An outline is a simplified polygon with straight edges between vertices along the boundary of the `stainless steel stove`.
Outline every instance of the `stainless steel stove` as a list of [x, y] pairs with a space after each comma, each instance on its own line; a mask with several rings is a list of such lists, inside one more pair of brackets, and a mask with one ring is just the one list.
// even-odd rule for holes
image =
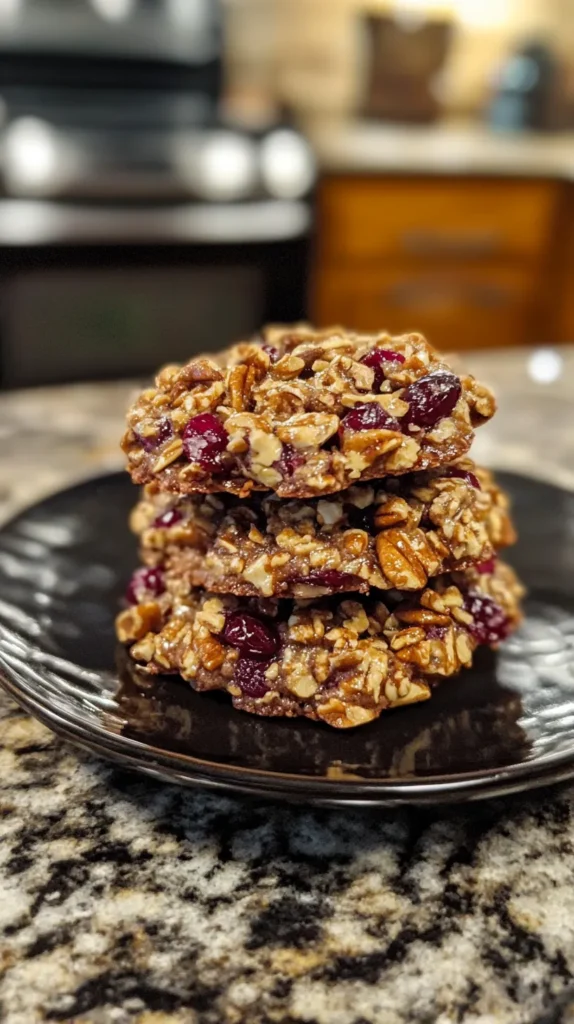
[[215, 0], [11, 0], [0, 0], [0, 373], [3, 386], [147, 371], [162, 360], [179, 359], [197, 350], [213, 348], [254, 330], [264, 319], [295, 319], [305, 314], [305, 282], [315, 169], [311, 151], [302, 136], [289, 125], [271, 123], [254, 129], [222, 120], [219, 113], [222, 75], [222, 11]]

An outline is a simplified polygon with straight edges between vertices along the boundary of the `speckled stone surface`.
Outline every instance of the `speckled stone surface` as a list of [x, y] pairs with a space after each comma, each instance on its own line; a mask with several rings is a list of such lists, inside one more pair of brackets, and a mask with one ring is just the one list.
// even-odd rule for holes
[[[98, 1024], [428, 1024], [554, 1024], [574, 1020], [574, 786], [448, 811], [318, 811], [209, 796], [139, 779], [67, 746], [0, 695], [0, 1021], [6, 1024], [40, 1024], [51, 1021]], [[3, 514], [70, 481], [121, 464], [115, 445], [130, 386], [109, 385], [10, 395], [0, 402], [0, 495]], [[478, 443], [481, 459], [572, 483], [574, 479], [574, 402], [571, 386], [574, 352], [564, 351], [565, 374], [552, 384], [537, 384], [527, 374], [528, 353], [471, 356], [468, 363], [497, 387], [503, 410]]]

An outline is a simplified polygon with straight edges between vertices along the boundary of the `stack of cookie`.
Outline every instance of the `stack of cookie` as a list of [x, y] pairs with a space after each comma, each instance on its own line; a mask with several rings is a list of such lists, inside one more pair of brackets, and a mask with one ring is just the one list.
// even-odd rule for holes
[[421, 336], [356, 335], [336, 328], [319, 332], [300, 326], [267, 329], [260, 338], [213, 357], [162, 369], [153, 388], [143, 392], [130, 410], [123, 444], [133, 482], [146, 485], [130, 522], [140, 541], [142, 564], [127, 587], [129, 607], [118, 616], [116, 634], [144, 673], [178, 673], [197, 690], [226, 689], [238, 709], [262, 715], [305, 716], [341, 728], [370, 722], [386, 709], [427, 699], [436, 683], [470, 665], [478, 645], [496, 646], [519, 622], [520, 583], [497, 554], [515, 538], [506, 498], [489, 472], [474, 465], [467, 456], [476, 428], [492, 417], [496, 406], [491, 392], [470, 376], [458, 376]]

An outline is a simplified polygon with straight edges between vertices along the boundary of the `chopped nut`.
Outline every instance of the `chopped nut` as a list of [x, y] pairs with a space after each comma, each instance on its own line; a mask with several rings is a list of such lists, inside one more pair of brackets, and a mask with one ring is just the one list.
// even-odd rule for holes
[[408, 646], [413, 646], [425, 640], [426, 636], [424, 630], [418, 627], [411, 628], [402, 630], [392, 636], [390, 642], [391, 650], [398, 651]]
[[285, 379], [290, 379], [298, 376], [305, 367], [305, 361], [296, 355], [286, 355], [273, 365], [273, 372], [275, 376]]
[[366, 708], [359, 706], [349, 706], [346, 710], [346, 717], [348, 725], [351, 727], [364, 724], [371, 721], [377, 716], [375, 710]]
[[197, 652], [193, 648], [189, 648], [185, 653], [182, 660], [182, 676], [193, 679], [195, 677], [200, 666], [200, 662]]
[[451, 613], [454, 620], [464, 625], [469, 625], [473, 621], [471, 616], [468, 612], [461, 608], [455, 606], [451, 608]]
[[207, 637], [201, 637], [196, 640], [196, 648], [198, 657], [201, 664], [207, 671], [213, 671], [220, 667], [225, 659], [225, 649], [221, 643], [209, 634]]
[[153, 468], [153, 473], [157, 474], [181, 456], [183, 452], [183, 444], [180, 438], [175, 438], [165, 447], [160, 455], [154, 463]]
[[378, 650], [371, 655], [370, 663], [368, 668], [366, 680], [367, 689], [372, 693], [374, 701], [378, 703], [380, 696], [381, 686], [387, 675], [388, 669], [388, 656], [386, 652]]
[[258, 467], [254, 473], [255, 478], [266, 487], [271, 488], [277, 485], [281, 479], [281, 474], [276, 470], [270, 467], [268, 468], [265, 467], [261, 468]]
[[206, 626], [211, 633], [219, 633], [223, 630], [225, 623], [225, 615], [223, 603], [219, 598], [212, 598], [204, 602], [196, 617], [196, 622]]
[[290, 444], [296, 448], [302, 448], [321, 445], [338, 431], [339, 423], [339, 417], [323, 413], [309, 413], [297, 415], [276, 427], [277, 435], [282, 442]]
[[[349, 609], [350, 617], [343, 620], [343, 627], [359, 634], [367, 631], [369, 626], [369, 621], [365, 611], [361, 605], [355, 604], [355, 607]], [[354, 602], [344, 602], [350, 605]]]
[[281, 456], [282, 449], [280, 441], [273, 435], [258, 428], [251, 429], [249, 438], [251, 451], [251, 456], [252, 462], [258, 467], [269, 467], [279, 460]]
[[467, 664], [471, 662], [472, 658], [472, 651], [467, 637], [463, 634], [459, 634], [456, 639], [455, 644], [457, 654], [462, 664]]
[[317, 516], [319, 522], [326, 526], [333, 526], [342, 520], [343, 516], [343, 506], [340, 501], [332, 500], [319, 500], [317, 504]]
[[279, 552], [270, 558], [269, 562], [272, 568], [277, 568], [289, 563], [291, 559], [289, 554], [286, 552]]
[[130, 650], [130, 654], [135, 661], [140, 661], [146, 663], [150, 662], [154, 659], [155, 645], [153, 635], [148, 635], [133, 645]]
[[162, 618], [161, 609], [157, 602], [149, 602], [134, 606], [120, 613], [116, 619], [116, 632], [121, 643], [127, 643], [142, 639], [149, 632], [157, 632], [161, 627]]
[[431, 694], [429, 686], [423, 682], [411, 681], [408, 691], [405, 696], [398, 696], [391, 702], [393, 707], [397, 707], [403, 705], [422, 701], [430, 698]]
[[290, 691], [294, 693], [303, 700], [314, 695], [318, 688], [318, 684], [311, 675], [303, 673], [303, 674], [290, 677], [288, 685]]
[[354, 485], [347, 491], [349, 503], [357, 508], [362, 509], [366, 508], [373, 504], [374, 500], [374, 491], [371, 486], [361, 485]]
[[244, 396], [245, 385], [248, 372], [248, 365], [238, 365], [229, 370], [227, 381], [227, 386], [230, 397], [230, 403], [233, 410], [240, 412], [247, 408], [247, 395]]
[[387, 471], [394, 472], [402, 470], [410, 469], [416, 464], [420, 450], [420, 443], [413, 438], [405, 438], [401, 446], [396, 448], [389, 456], [386, 462]]
[[268, 568], [268, 555], [264, 554], [249, 566], [243, 573], [244, 578], [254, 585], [264, 596], [272, 596], [273, 592], [273, 577]]
[[349, 451], [347, 454], [347, 461], [349, 468], [349, 475], [351, 479], [358, 479], [363, 471], [369, 464], [369, 460], [361, 453], [353, 451]]
[[342, 541], [345, 551], [357, 558], [367, 550], [369, 543], [369, 535], [363, 530], [354, 529], [345, 531], [342, 537]]
[[391, 496], [381, 504], [377, 505], [374, 519], [375, 525], [378, 529], [383, 529], [403, 523], [407, 523], [411, 517], [411, 509], [406, 500], [398, 496]]
[[427, 575], [416, 554], [401, 531], [396, 529], [389, 529], [379, 534], [376, 539], [376, 549], [379, 562], [382, 572], [392, 585], [398, 589], [421, 589], [427, 581]]

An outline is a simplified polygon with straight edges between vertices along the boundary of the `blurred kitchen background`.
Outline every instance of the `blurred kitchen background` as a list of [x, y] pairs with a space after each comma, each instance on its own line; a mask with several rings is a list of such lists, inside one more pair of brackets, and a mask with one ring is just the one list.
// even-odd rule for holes
[[0, 383], [2, 387], [134, 375], [248, 335], [264, 321], [310, 318], [322, 326], [337, 321], [361, 330], [422, 330], [440, 348], [451, 349], [574, 342], [574, 0], [394, 0], [0, 0]]

